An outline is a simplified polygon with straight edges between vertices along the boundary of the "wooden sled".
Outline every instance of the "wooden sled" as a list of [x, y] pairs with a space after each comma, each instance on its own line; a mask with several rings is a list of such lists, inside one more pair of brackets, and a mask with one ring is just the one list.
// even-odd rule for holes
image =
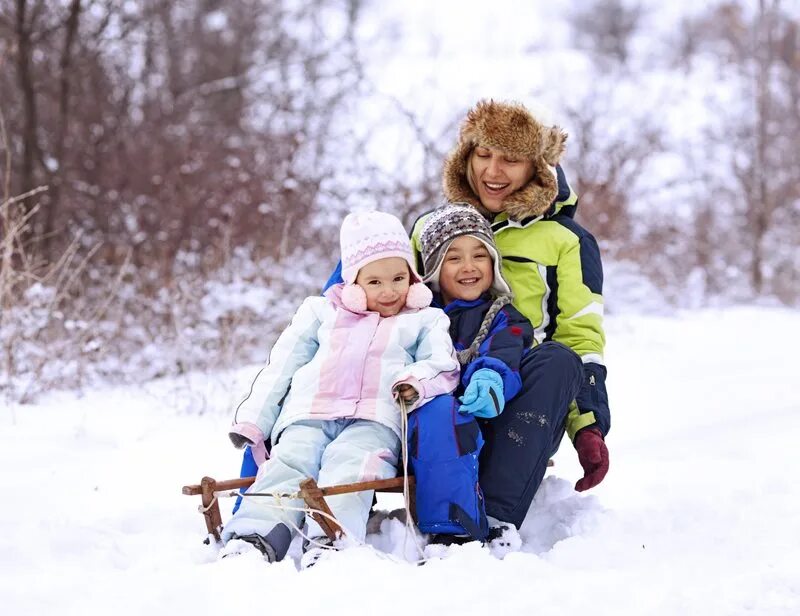
[[[331, 540], [335, 539], [343, 533], [326, 502], [324, 497], [367, 490], [374, 490], [380, 492], [403, 492], [404, 476], [389, 479], [369, 481], [320, 488], [312, 477], [301, 482], [299, 494], [311, 511], [312, 516]], [[209, 477], [204, 477], [200, 484], [183, 486], [182, 494], [193, 496], [200, 495], [202, 504], [197, 509], [203, 514], [208, 533], [219, 542], [222, 521], [218, 498], [240, 488], [246, 488], [253, 484], [255, 477], [248, 477], [219, 481]], [[408, 476], [410, 512], [415, 516], [415, 482], [413, 476]]]
[[[326, 502], [324, 497], [367, 490], [374, 490], [378, 492], [403, 493], [404, 476], [399, 476], [391, 479], [368, 481], [320, 488], [312, 477], [301, 482], [299, 494], [311, 511], [312, 516], [332, 541], [343, 533]], [[204, 516], [207, 531], [216, 541], [220, 541], [220, 532], [223, 525], [219, 506], [218, 495], [228, 495], [231, 491], [249, 487], [254, 483], [256, 477], [248, 477], [219, 481], [209, 477], [204, 477], [199, 484], [182, 486], [183, 495], [195, 496], [200, 495], [202, 504], [197, 508]], [[413, 475], [408, 477], [409, 493], [409, 506], [412, 516], [416, 517], [415, 479]], [[551, 458], [547, 464], [548, 468], [554, 466], [554, 462]]]

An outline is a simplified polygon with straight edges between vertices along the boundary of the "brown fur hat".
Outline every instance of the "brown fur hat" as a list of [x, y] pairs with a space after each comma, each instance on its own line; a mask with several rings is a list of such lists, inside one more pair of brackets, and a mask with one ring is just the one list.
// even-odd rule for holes
[[504, 209], [512, 220], [520, 220], [527, 217], [540, 215], [547, 211], [558, 193], [557, 180], [553, 169], [565, 151], [566, 134], [559, 126], [546, 126], [536, 119], [531, 112], [519, 103], [480, 100], [468, 113], [460, 128], [458, 143], [446, 158], [443, 171], [443, 188], [446, 199], [451, 202], [465, 202], [477, 208], [486, 215], [490, 214], [481, 204], [477, 194], [470, 185], [467, 172], [472, 152], [477, 145], [500, 149], [511, 155], [533, 161], [534, 175], [529, 183], [507, 197], [504, 204]]

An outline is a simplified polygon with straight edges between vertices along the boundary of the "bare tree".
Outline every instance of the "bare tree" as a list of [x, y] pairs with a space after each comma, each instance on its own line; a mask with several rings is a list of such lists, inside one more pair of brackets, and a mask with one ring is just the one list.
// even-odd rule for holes
[[579, 9], [575, 9], [569, 16], [569, 21], [575, 34], [576, 47], [587, 50], [592, 59], [601, 70], [609, 70], [617, 66], [627, 66], [630, 56], [630, 39], [637, 30], [644, 14], [643, 8], [638, 5], [631, 5], [621, 0], [593, 0], [589, 2], [582, 2]]
[[730, 157], [729, 174], [709, 179], [708, 195], [730, 194], [734, 215], [714, 217], [715, 236], [740, 237], [747, 251], [738, 250], [727, 259], [728, 266], [741, 261], [754, 294], [774, 293], [786, 298], [799, 295], [797, 291], [789, 294], [784, 279], [796, 280], [796, 262], [780, 246], [794, 244], [798, 228], [795, 213], [799, 200], [797, 140], [800, 136], [800, 108], [797, 103], [798, 73], [797, 41], [798, 22], [782, 10], [780, 0], [760, 0], [755, 14], [750, 17], [740, 2], [727, 2], [712, 8], [704, 15], [687, 25], [693, 32], [696, 50], [714, 53], [721, 63], [735, 71], [744, 104], [741, 108], [720, 111], [722, 122], [717, 130], [708, 130], [708, 148], [717, 148], [722, 144], [736, 149], [736, 155]]
[[[646, 116], [619, 125], [623, 116], [607, 105], [591, 105], [584, 101], [572, 102], [565, 109], [566, 123], [569, 127], [568, 156], [565, 163], [569, 168], [572, 181], [580, 199], [577, 215], [609, 249], [609, 256], [625, 257], [634, 255], [644, 262], [647, 256], [638, 252], [633, 236], [634, 227], [632, 210], [633, 202], [642, 197], [633, 193], [633, 185], [643, 173], [651, 159], [664, 151], [663, 130], [652, 117]], [[611, 100], [608, 96], [594, 92], [586, 100]], [[610, 130], [613, 124], [617, 125], [616, 130]], [[611, 120], [616, 114], [618, 119]]]
[[[43, 160], [38, 140], [39, 124], [37, 98], [35, 93], [33, 59], [33, 33], [37, 20], [41, 13], [41, 2], [32, 10], [27, 0], [16, 0], [14, 11], [9, 15], [3, 15], [5, 22], [11, 24], [16, 54], [16, 71], [18, 90], [21, 95], [23, 114], [23, 125], [21, 133], [22, 153], [19, 193], [24, 194], [30, 192], [36, 184], [35, 177], [37, 162]], [[28, 205], [29, 211], [32, 206]]]
[[[363, 76], [355, 34], [363, 0], [243, 1], [234, 3], [206, 0], [190, 3], [149, 0], [143, 2], [14, 0], [0, 5], [0, 106], [7, 121], [7, 195], [3, 221], [5, 272], [27, 272], [2, 300], [23, 302], [28, 288], [48, 287], [36, 297], [58, 297], [58, 314], [83, 316], [36, 322], [43, 340], [94, 321], [92, 306], [106, 306], [107, 323], [89, 334], [85, 347], [125, 357], [154, 340], [192, 340], [181, 331], [200, 328], [204, 286], [225, 271], [254, 285], [282, 286], [281, 266], [306, 248], [317, 254], [336, 244], [328, 228], [315, 224], [320, 212], [346, 208], [351, 196], [344, 187], [347, 174], [364, 162], [338, 121], [360, 93]], [[209, 360], [231, 346], [222, 338], [234, 329], [216, 324], [203, 329]], [[270, 305], [259, 313], [219, 317], [233, 324], [275, 316]], [[87, 365], [76, 348], [58, 358], [73, 367]], [[188, 369], [176, 353], [174, 363], [148, 372]], [[242, 353], [258, 339], [255, 328], [237, 347]], [[121, 292], [108, 304], [109, 280], [119, 280]], [[256, 270], [241, 261], [241, 251], [262, 265]], [[45, 183], [51, 189], [32, 198], [30, 191]], [[73, 269], [66, 279], [50, 273]], [[291, 293], [304, 291], [299, 282]], [[98, 360], [93, 371], [105, 370]]]

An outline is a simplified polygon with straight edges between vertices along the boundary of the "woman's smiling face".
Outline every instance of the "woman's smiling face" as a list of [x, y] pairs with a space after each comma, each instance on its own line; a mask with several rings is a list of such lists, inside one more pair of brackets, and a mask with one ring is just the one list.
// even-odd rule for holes
[[517, 158], [495, 148], [476, 146], [471, 154], [469, 163], [472, 183], [483, 206], [492, 213], [498, 213], [503, 211], [503, 202], [507, 197], [527, 184], [533, 176], [533, 165], [531, 161]]

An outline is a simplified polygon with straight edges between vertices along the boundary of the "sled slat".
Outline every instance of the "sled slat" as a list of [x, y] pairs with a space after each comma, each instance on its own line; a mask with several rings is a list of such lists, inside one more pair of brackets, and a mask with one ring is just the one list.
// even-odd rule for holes
[[[383, 491], [402, 491], [404, 479], [402, 476], [388, 479], [368, 481], [319, 488], [323, 496], [330, 496], [360, 491], [370, 490]], [[414, 477], [410, 475], [409, 480], [410, 489], [414, 487]]]
[[[318, 487], [324, 496], [334, 495], [365, 490], [374, 490], [386, 492], [397, 492], [402, 491], [403, 483], [403, 476], [389, 479], [362, 482], [325, 487]], [[215, 491], [220, 492], [248, 487], [254, 482], [255, 477], [244, 477], [235, 479], [215, 481]], [[199, 484], [182, 486], [182, 495], [203, 495], [203, 487]], [[414, 476], [409, 476], [409, 487], [414, 488]]]
[[[216, 491], [223, 491], [237, 489], [251, 486], [256, 477], [244, 477], [240, 478], [227, 480], [216, 481]], [[185, 495], [198, 495], [202, 494], [202, 486], [197, 484], [192, 485], [187, 485], [182, 487], [182, 493]]]

